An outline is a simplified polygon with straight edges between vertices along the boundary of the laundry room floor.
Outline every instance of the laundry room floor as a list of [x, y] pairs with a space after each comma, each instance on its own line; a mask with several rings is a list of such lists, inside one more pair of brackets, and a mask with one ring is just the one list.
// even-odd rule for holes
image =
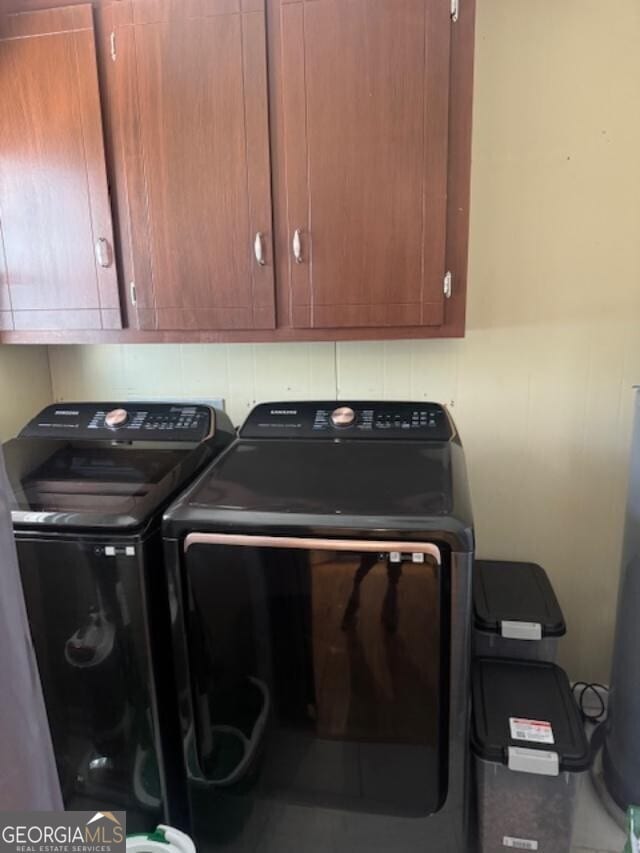
[[601, 802], [590, 778], [586, 778], [581, 789], [577, 809], [574, 833], [572, 853], [623, 853], [625, 844], [625, 837], [623, 832], [610, 816]]

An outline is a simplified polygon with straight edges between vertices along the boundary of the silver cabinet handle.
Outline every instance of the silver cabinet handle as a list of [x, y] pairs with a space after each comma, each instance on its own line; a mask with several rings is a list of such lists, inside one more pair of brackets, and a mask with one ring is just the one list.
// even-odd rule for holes
[[302, 248], [301, 237], [301, 230], [297, 228], [294, 232], [292, 242], [292, 249], [294, 258], [297, 264], [303, 264]]
[[263, 239], [263, 235], [261, 232], [257, 232], [254, 242], [254, 252], [257, 263], [261, 266], [266, 265], [266, 260], [264, 254]]
[[95, 244], [95, 254], [97, 263], [104, 268], [108, 268], [111, 264], [112, 260], [111, 255], [111, 249], [108, 241], [104, 238], [99, 238]]

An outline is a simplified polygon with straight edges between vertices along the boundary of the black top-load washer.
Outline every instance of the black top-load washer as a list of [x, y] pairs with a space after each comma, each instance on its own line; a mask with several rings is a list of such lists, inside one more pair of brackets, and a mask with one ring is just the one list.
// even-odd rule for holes
[[466, 853], [468, 683], [470, 587], [474, 540], [463, 450], [452, 419], [444, 408], [434, 403], [328, 402], [286, 403], [256, 406], [241, 429], [239, 439], [210, 466], [166, 513], [164, 530], [176, 659], [194, 839], [198, 850], [269, 851], [366, 850], [435, 853]]
[[227, 416], [206, 406], [151, 403], [67, 403], [46, 408], [3, 448], [12, 492], [9, 496], [28, 617], [40, 673], [64, 801], [66, 809], [127, 809], [128, 831], [147, 830], [168, 819], [183, 821], [184, 787], [173, 673], [168, 649], [169, 619], [159, 523], [165, 506], [235, 435]]

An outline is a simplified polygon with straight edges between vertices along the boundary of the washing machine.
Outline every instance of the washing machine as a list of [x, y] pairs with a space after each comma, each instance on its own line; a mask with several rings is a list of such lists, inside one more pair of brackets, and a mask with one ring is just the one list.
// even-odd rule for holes
[[169, 501], [235, 437], [226, 414], [201, 405], [167, 405], [156, 403], [67, 403], [46, 408], [3, 448], [11, 489], [9, 497], [27, 613], [42, 685], [65, 807], [84, 810], [126, 810], [128, 832], [152, 829], [160, 822], [185, 823], [187, 812], [175, 686], [168, 639], [170, 623], [162, 554], [161, 516]]
[[463, 448], [452, 417], [435, 403], [325, 402], [260, 404], [250, 413], [236, 440], [167, 511], [164, 524], [165, 551], [173, 618], [172, 629], [193, 835], [198, 851], [255, 851], [259, 853], [352, 853], [363, 850], [390, 853], [465, 853], [468, 797], [467, 744], [470, 599], [474, 536]]

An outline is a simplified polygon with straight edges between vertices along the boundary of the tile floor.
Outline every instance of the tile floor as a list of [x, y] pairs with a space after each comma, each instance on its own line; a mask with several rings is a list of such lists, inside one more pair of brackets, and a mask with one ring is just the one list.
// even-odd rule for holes
[[577, 809], [573, 843], [573, 853], [623, 853], [625, 842], [624, 833], [609, 815], [602, 804], [590, 778], [586, 778], [581, 789]]

